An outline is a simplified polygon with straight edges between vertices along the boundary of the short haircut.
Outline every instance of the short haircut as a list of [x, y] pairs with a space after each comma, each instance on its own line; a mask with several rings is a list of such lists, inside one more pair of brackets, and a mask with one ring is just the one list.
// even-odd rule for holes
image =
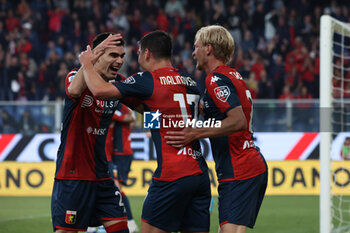
[[[96, 47], [103, 41], [111, 34], [113, 35], [116, 33], [108, 32], [104, 32], [99, 34], [93, 39], [92, 44], [92, 49], [94, 49]], [[121, 41], [121, 43], [116, 46], [123, 46], [125, 45], [125, 41], [123, 39], [120, 39], [116, 41]]]
[[200, 41], [204, 46], [210, 44], [213, 48], [213, 53], [215, 58], [227, 64], [231, 59], [235, 49], [234, 46], [234, 40], [230, 33], [229, 34], [228, 30], [221, 26], [217, 25], [212, 25], [204, 27], [197, 31], [195, 38], [195, 42]]
[[145, 51], [145, 49], [148, 49], [152, 54], [155, 59], [171, 59], [172, 53], [172, 40], [170, 36], [166, 33], [162, 31], [158, 30], [146, 34], [144, 37], [143, 36], [139, 42], [139, 45], [142, 51]]

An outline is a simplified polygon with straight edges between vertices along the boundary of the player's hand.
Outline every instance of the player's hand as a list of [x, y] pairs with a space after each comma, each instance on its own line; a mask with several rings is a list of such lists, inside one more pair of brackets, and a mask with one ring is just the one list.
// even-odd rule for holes
[[[101, 56], [104, 53], [107, 48], [115, 47], [121, 43], [120, 39], [122, 39], [122, 35], [120, 34], [113, 34], [115, 35], [110, 34], [108, 37], [93, 49], [93, 53], [96, 54], [96, 55], [101, 53]], [[92, 63], [94, 64], [97, 60]]]
[[193, 132], [192, 128], [185, 128], [184, 130], [180, 131], [168, 131], [164, 137], [166, 140], [167, 144], [179, 149], [187, 145], [196, 139], [194, 131]]
[[88, 45], [86, 50], [79, 54], [79, 60], [82, 66], [84, 66], [92, 64], [104, 53], [101, 51], [95, 55], [92, 51], [89, 45]]

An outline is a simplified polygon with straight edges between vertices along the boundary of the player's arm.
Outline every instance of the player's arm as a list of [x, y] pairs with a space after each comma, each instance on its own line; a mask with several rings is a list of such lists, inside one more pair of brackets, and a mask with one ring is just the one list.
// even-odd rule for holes
[[123, 120], [124, 123], [131, 123], [135, 121], [136, 121], [136, 119], [135, 115], [131, 109], [129, 109], [129, 111], [125, 116]]
[[95, 70], [93, 65], [93, 61], [99, 59], [97, 58], [103, 54], [96, 54], [92, 53], [90, 46], [88, 45], [86, 50], [80, 54], [79, 59], [80, 62], [82, 66], [83, 74], [87, 86], [94, 96], [100, 99], [122, 98], [122, 96], [118, 88], [111, 83], [106, 82]]
[[118, 121], [117, 119], [116, 121], [124, 123], [131, 123], [135, 121], [136, 121], [136, 119], [132, 111], [131, 112], [131, 109], [129, 113], [125, 114], [121, 117], [118, 117]]
[[[79, 98], [86, 87], [86, 84], [83, 75], [83, 71], [82, 66], [75, 75], [67, 89], [69, 95], [75, 98]], [[92, 60], [92, 64], [96, 64], [95, 63], [100, 55], [101, 56], [104, 52], [106, 48], [112, 47], [117, 45], [120, 44], [120, 41], [117, 41], [123, 37], [119, 34], [115, 34], [115, 35], [110, 34], [107, 38], [92, 50], [94, 55], [96, 55], [94, 60]]]
[[165, 137], [167, 143], [177, 148], [180, 148], [188, 144], [197, 139], [203, 138], [214, 137], [226, 136], [235, 132], [241, 131], [247, 129], [247, 124], [246, 119], [241, 106], [236, 107], [231, 109], [226, 113], [226, 118], [221, 121], [221, 127], [207, 128], [186, 128], [182, 131], [168, 131]]
[[125, 123], [130, 123], [135, 121], [136, 119], [134, 114], [133, 111], [126, 106], [124, 105], [122, 105], [120, 110], [116, 110], [116, 111], [113, 116], [112, 120], [115, 121]]
[[[215, 137], [226, 136], [235, 132], [241, 131], [247, 129], [247, 120], [243, 111], [242, 105], [237, 93], [236, 87], [233, 83], [227, 76], [218, 73], [214, 76], [218, 79], [214, 82], [210, 81], [213, 79], [206, 79], [206, 85], [209, 96], [214, 101], [216, 106], [221, 112], [225, 117], [221, 122], [221, 127], [205, 128], [191, 128], [176, 132], [168, 132], [167, 137], [168, 143], [177, 147], [181, 147], [187, 144], [196, 139], [210, 137]], [[225, 101], [222, 101], [221, 97], [216, 95], [215, 91], [218, 88], [226, 90]], [[170, 137], [168, 136], [173, 135]]]
[[86, 85], [84, 79], [82, 75], [82, 70], [81, 67], [75, 75], [68, 87], [67, 90], [70, 96], [74, 97], [75, 98], [79, 98], [86, 87]]

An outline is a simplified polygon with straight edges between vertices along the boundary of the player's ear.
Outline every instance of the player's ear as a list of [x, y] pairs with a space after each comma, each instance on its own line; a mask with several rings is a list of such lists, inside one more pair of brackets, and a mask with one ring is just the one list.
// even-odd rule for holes
[[146, 60], [147, 60], [151, 57], [151, 53], [149, 49], [146, 48], [144, 52]]
[[213, 48], [211, 44], [207, 44], [206, 46], [205, 44], [205, 50], [207, 55], [211, 54], [213, 50]]

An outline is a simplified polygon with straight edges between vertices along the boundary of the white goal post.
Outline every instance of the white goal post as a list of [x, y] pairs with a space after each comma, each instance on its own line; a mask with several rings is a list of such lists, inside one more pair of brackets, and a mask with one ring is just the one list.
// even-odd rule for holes
[[[321, 17], [320, 34], [320, 211], [320, 233], [331, 233], [331, 186], [330, 182], [331, 176], [330, 161], [331, 133], [329, 129], [331, 128], [331, 117], [330, 115], [331, 111], [327, 111], [327, 109], [331, 109], [331, 94], [332, 62], [332, 18], [326, 14]], [[324, 130], [324, 126], [328, 128], [328, 130]]]
[[[339, 21], [327, 15], [321, 16], [320, 35], [320, 233], [331, 233], [350, 232], [350, 205], [347, 199], [340, 199], [340, 202], [344, 201], [347, 206], [345, 210], [340, 206], [344, 203], [338, 204], [341, 217], [340, 221], [343, 224], [339, 227], [334, 225], [334, 219], [337, 218], [332, 201], [333, 196], [331, 192], [333, 175], [331, 171], [331, 148], [333, 136], [340, 132], [348, 130], [347, 115], [343, 116], [344, 112], [350, 101], [344, 97], [344, 93], [348, 94], [348, 90], [344, 90], [345, 83], [350, 82], [350, 80], [346, 80], [344, 74], [348, 73], [350, 69], [345, 61], [350, 61], [350, 25]], [[335, 122], [334, 115], [334, 105], [341, 109], [341, 120]], [[337, 79], [342, 85], [335, 87], [333, 83], [333, 79]], [[333, 130], [336, 122], [341, 127]], [[334, 41], [334, 37], [341, 38], [341, 41]], [[334, 60], [340, 61], [340, 64], [333, 64]], [[339, 74], [334, 69], [342, 70]], [[342, 211], [345, 213], [343, 217]]]

